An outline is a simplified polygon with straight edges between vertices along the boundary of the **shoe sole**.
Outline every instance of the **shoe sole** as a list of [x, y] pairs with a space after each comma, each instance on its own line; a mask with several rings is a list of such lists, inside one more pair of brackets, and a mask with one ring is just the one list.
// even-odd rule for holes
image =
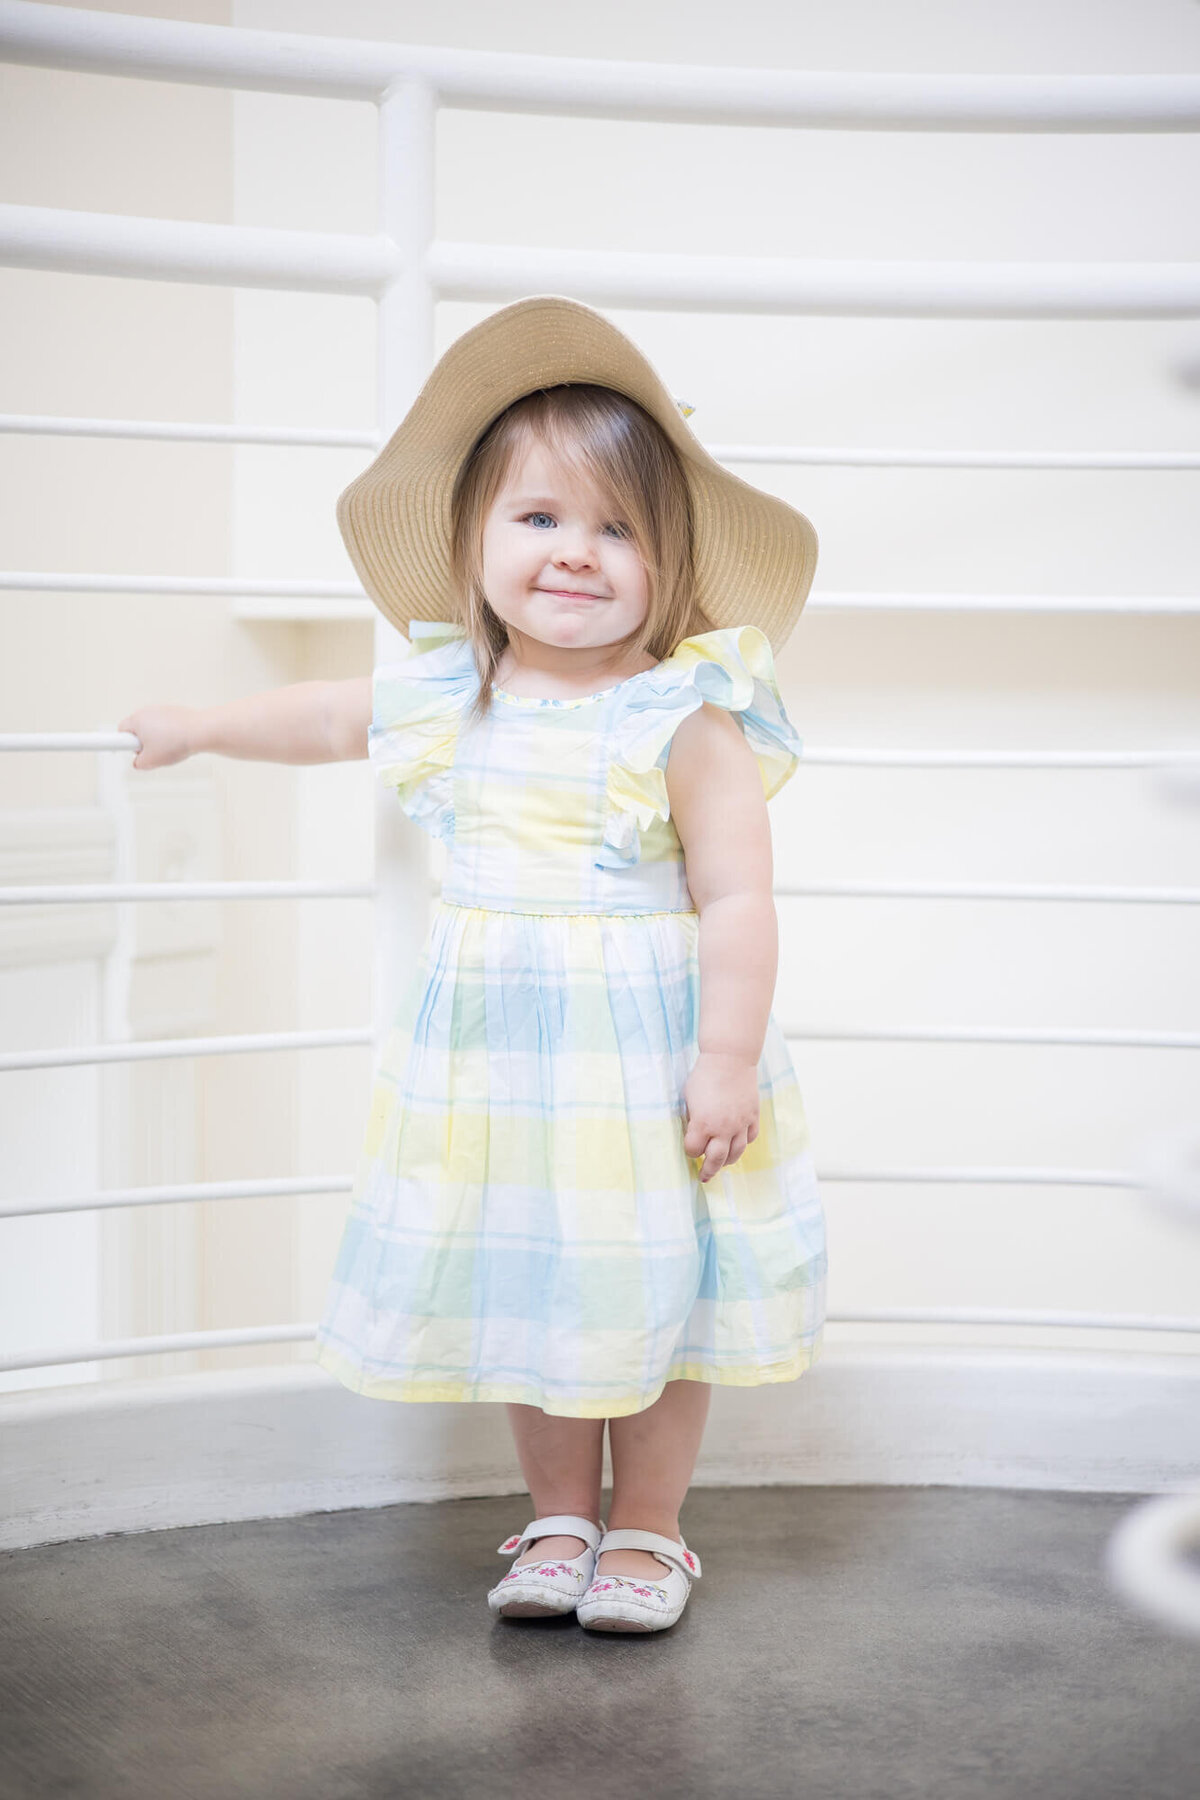
[[665, 1623], [656, 1617], [653, 1621], [610, 1615], [600, 1615], [590, 1618], [579, 1617], [579, 1623], [584, 1629], [617, 1632], [640, 1632], [645, 1633], [669, 1629], [679, 1622], [677, 1618]]
[[555, 1604], [544, 1598], [537, 1598], [538, 1589], [535, 1585], [532, 1594], [527, 1587], [521, 1592], [522, 1584], [516, 1584], [516, 1593], [510, 1589], [504, 1593], [500, 1605], [493, 1605], [489, 1596], [489, 1610], [496, 1616], [521, 1618], [532, 1617], [556, 1617], [574, 1613], [578, 1604], [578, 1596], [573, 1598], [564, 1596], [565, 1604]]
[[623, 1633], [649, 1633], [657, 1629], [666, 1629], [666, 1627], [656, 1627], [646, 1623], [615, 1619], [579, 1621], [585, 1630]]
[[497, 1616], [514, 1618], [537, 1617], [558, 1617], [574, 1611], [575, 1607], [560, 1608], [552, 1607], [533, 1601], [516, 1601], [507, 1603], [497, 1610]]
[[[499, 1604], [495, 1604], [489, 1596], [489, 1609], [494, 1616], [525, 1617], [560, 1616], [575, 1612], [579, 1598], [562, 1595], [548, 1596], [545, 1588], [527, 1587], [522, 1591], [523, 1584], [517, 1584], [515, 1593], [510, 1587], [506, 1592], [502, 1590]], [[564, 1602], [556, 1605], [556, 1599]]]

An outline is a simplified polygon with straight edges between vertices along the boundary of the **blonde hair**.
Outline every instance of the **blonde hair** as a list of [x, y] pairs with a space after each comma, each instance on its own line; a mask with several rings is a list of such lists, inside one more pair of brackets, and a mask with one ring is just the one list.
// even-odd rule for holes
[[519, 454], [538, 441], [574, 475], [594, 485], [626, 526], [647, 574], [648, 606], [642, 625], [619, 642], [631, 655], [647, 654], [659, 660], [669, 655], [683, 637], [714, 627], [696, 600], [691, 493], [680, 458], [656, 420], [636, 402], [612, 388], [594, 384], [568, 382], [520, 396], [490, 423], [460, 467], [452, 494], [451, 576], [459, 595], [462, 620], [473, 645], [481, 686], [473, 708], [476, 717], [485, 717], [491, 707], [491, 683], [508, 638], [507, 627], [488, 603], [483, 584], [483, 536], [487, 516]]

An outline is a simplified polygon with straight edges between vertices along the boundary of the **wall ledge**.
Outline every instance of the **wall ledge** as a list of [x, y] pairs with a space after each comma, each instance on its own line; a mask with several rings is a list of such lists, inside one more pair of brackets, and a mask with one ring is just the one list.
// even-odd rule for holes
[[[0, 1548], [12, 1549], [108, 1534], [449, 1498], [525, 1493], [502, 1406], [386, 1403], [355, 1396], [313, 1364], [10, 1393], [0, 1398], [5, 1453], [0, 1502]], [[695, 1485], [928, 1485], [1133, 1493], [1172, 1492], [1200, 1482], [1200, 1358], [1179, 1355], [834, 1346], [800, 1381], [749, 1389], [715, 1389]]]

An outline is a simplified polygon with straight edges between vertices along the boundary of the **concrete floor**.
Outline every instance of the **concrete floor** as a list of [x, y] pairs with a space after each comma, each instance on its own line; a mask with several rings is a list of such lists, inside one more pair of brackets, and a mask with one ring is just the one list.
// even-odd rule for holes
[[1200, 1649], [1132, 1615], [1107, 1592], [1100, 1557], [1129, 1497], [937, 1489], [693, 1489], [682, 1523], [705, 1568], [676, 1627], [648, 1637], [590, 1633], [568, 1620], [492, 1621], [484, 1594], [510, 1563], [494, 1546], [529, 1521], [526, 1498], [469, 1500], [109, 1537], [0, 1557], [0, 1647], [5, 1677], [0, 1779], [4, 1800], [451, 1800], [455, 1795], [527, 1800], [542, 1796], [837, 1800], [1193, 1800], [1200, 1791]]

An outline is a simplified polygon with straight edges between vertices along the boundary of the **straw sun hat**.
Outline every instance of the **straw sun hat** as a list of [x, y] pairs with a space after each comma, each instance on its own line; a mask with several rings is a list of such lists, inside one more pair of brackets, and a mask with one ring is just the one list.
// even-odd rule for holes
[[700, 444], [668, 388], [641, 351], [599, 312], [566, 296], [535, 295], [501, 308], [459, 337], [438, 361], [402, 422], [376, 458], [339, 496], [336, 517], [350, 557], [367, 593], [387, 619], [407, 636], [410, 620], [457, 620], [461, 613], [450, 582], [451, 496], [458, 469], [492, 420], [517, 398], [541, 388], [570, 382], [604, 384], [635, 400], [657, 421], [681, 457], [693, 498], [697, 599], [717, 628], [757, 624], [777, 652], [796, 623], [811, 586], [817, 557], [817, 537], [811, 522], [795, 508], [728, 473]]

